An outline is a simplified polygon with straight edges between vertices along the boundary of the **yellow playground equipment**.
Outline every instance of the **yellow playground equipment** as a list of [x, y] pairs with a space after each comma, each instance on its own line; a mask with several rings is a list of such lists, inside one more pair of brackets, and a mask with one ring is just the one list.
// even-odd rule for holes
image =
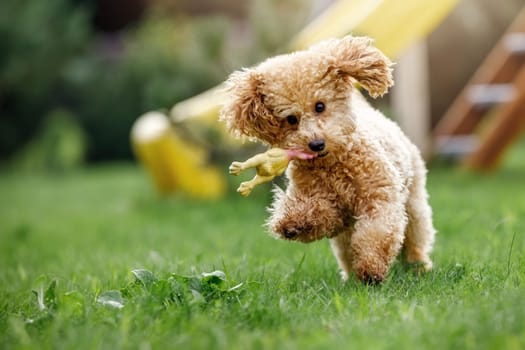
[[[150, 173], [158, 190], [162, 193], [181, 191], [191, 196], [203, 198], [216, 198], [221, 196], [225, 189], [225, 179], [219, 171], [206, 163], [206, 150], [190, 143], [176, 133], [179, 124], [189, 121], [203, 123], [218, 128], [217, 116], [223, 98], [222, 85], [218, 86], [173, 106], [168, 116], [157, 112], [151, 112], [139, 117], [133, 127], [131, 136], [133, 148], [139, 160]], [[290, 43], [290, 50], [303, 49], [321, 40], [332, 37], [341, 37], [350, 33], [372, 37], [375, 41], [375, 45], [392, 58], [398, 56], [412, 44], [425, 37], [440, 23], [460, 0], [337, 0], [317, 18], [305, 27]]]

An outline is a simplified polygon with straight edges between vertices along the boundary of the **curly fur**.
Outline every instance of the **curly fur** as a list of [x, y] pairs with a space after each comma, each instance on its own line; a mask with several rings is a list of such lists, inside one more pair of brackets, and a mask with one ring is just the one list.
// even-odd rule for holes
[[[269, 229], [279, 238], [307, 242], [328, 238], [345, 280], [352, 270], [360, 280], [379, 283], [387, 276], [390, 265], [404, 246], [407, 262], [419, 263], [425, 271], [433, 267], [429, 256], [435, 236], [426, 187], [426, 168], [418, 150], [406, 137], [397, 125], [372, 108], [355, 88], [353, 83], [358, 83], [373, 97], [384, 95], [393, 84], [390, 60], [374, 47], [367, 37], [349, 37], [324, 41], [306, 50], [271, 58], [253, 68], [233, 73], [228, 80], [229, 97], [221, 111], [220, 118], [235, 135], [258, 140], [272, 147], [308, 150], [310, 141], [323, 140], [326, 147], [312, 160], [293, 160], [286, 173], [289, 181], [286, 191], [276, 189], [268, 223]], [[326, 106], [324, 111], [316, 113], [315, 106], [320, 101]], [[292, 114], [299, 122], [291, 124], [286, 118]]]

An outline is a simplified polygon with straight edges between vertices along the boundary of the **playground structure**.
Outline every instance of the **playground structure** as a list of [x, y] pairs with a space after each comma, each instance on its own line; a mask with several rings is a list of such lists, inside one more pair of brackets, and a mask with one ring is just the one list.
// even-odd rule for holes
[[[220, 171], [207, 164], [206, 150], [188, 142], [177, 131], [180, 125], [187, 122], [200, 123], [219, 130], [224, 130], [217, 122], [217, 117], [223, 97], [222, 86], [218, 86], [203, 93], [177, 104], [170, 109], [169, 116], [157, 115], [157, 132], [155, 137], [136, 137], [143, 134], [140, 129], [147, 126], [148, 122], [139, 117], [133, 129], [132, 138], [133, 147], [138, 158], [150, 173], [160, 193], [169, 193], [179, 190], [193, 196], [204, 198], [221, 197], [225, 188], [225, 179], [219, 175]], [[423, 0], [340, 0], [335, 2], [316, 19], [304, 28], [291, 42], [289, 46], [291, 50], [302, 49], [328, 37], [340, 37], [350, 33], [357, 35], [366, 35], [374, 38], [376, 46], [389, 56], [395, 59], [413, 44], [426, 37], [446, 16], [460, 0], [446, 0], [439, 2]]]
[[434, 130], [434, 135], [437, 152], [443, 154], [464, 159], [465, 165], [471, 169], [480, 170], [491, 170], [497, 167], [506, 149], [518, 138], [525, 128], [525, 7], [524, 7], [454, 102]]

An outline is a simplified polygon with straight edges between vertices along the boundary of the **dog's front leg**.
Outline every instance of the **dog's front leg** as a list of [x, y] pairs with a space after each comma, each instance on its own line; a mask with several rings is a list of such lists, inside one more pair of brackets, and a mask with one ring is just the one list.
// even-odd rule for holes
[[341, 211], [337, 209], [335, 202], [323, 197], [319, 195], [308, 195], [296, 192], [289, 191], [285, 192], [279, 189], [275, 192], [274, 202], [270, 210], [271, 215], [268, 221], [269, 229], [279, 237], [284, 239], [295, 240], [303, 242], [309, 242], [326, 237], [332, 237], [342, 230], [345, 224], [345, 218]]
[[384, 202], [380, 203], [375, 203], [375, 210], [371, 213], [364, 213], [359, 215], [354, 227], [354, 231], [350, 239], [350, 247], [352, 259], [352, 266], [355, 273], [360, 280], [370, 283], [377, 283], [381, 282], [386, 278], [390, 266], [400, 251], [402, 244], [405, 230], [407, 223], [407, 218], [402, 204], [395, 202]]

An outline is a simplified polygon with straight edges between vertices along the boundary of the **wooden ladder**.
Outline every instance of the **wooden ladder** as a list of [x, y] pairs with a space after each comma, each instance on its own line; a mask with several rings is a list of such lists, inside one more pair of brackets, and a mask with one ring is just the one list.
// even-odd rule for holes
[[525, 6], [478, 69], [435, 128], [433, 134], [436, 153], [457, 158], [463, 157], [468, 168], [479, 170], [491, 170], [497, 166], [505, 150], [515, 141], [525, 129]]

